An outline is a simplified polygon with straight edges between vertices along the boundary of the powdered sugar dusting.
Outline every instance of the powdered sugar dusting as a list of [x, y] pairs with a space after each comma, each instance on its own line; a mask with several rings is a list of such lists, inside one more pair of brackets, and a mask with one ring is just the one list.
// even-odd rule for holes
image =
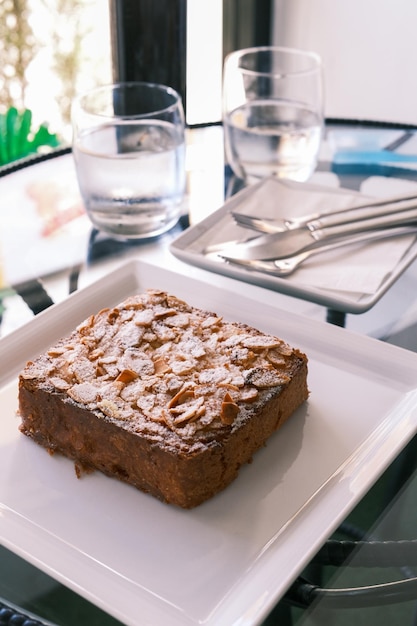
[[265, 398], [278, 393], [290, 379], [294, 350], [283, 341], [242, 325], [225, 321], [219, 316], [194, 308], [165, 292], [150, 290], [144, 294], [132, 297], [112, 309], [105, 309], [81, 323], [75, 331], [26, 367], [22, 377], [37, 379], [40, 385], [54, 388], [56, 392], [130, 431], [140, 433], [163, 446], [177, 450], [192, 451], [204, 448], [220, 433], [236, 428], [265, 402]]

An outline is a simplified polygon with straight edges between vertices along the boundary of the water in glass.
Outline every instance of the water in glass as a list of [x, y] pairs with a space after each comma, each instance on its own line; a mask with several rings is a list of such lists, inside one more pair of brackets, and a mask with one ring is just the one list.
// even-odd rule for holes
[[234, 172], [250, 183], [267, 176], [274, 176], [301, 181], [307, 180], [315, 169], [322, 131], [321, 120], [317, 113], [300, 103], [282, 100], [267, 99], [249, 101], [226, 115], [224, 122], [227, 158]]
[[166, 231], [178, 221], [185, 187], [185, 147], [183, 134], [174, 124], [160, 120], [138, 120], [133, 121], [121, 121], [86, 131], [78, 136], [73, 147], [80, 189], [91, 221], [98, 229], [123, 237], [132, 238], [154, 235]]

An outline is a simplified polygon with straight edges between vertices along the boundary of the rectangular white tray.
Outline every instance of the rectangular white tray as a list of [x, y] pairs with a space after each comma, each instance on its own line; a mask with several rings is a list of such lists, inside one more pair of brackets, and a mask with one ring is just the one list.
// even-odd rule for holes
[[[315, 303], [345, 313], [364, 313], [374, 306], [416, 258], [417, 254], [417, 247], [415, 243], [405, 245], [404, 254], [397, 260], [388, 262], [386, 274], [379, 284], [366, 293], [345, 290], [324, 288], [319, 281], [315, 283], [310, 274], [304, 274], [307, 263], [294, 273], [285, 277], [279, 277], [264, 272], [251, 270], [225, 262], [216, 254], [205, 254], [206, 247], [221, 244], [229, 240], [247, 240], [249, 231], [237, 226], [231, 215], [231, 211], [235, 210], [254, 215], [255, 208], [265, 217], [283, 217], [277, 208], [272, 215], [267, 212], [271, 210], [271, 199], [267, 208], [259, 199], [260, 209], [255, 205], [254, 198], [263, 191], [262, 187], [268, 184], [277, 186], [276, 196], [271, 196], [278, 207], [282, 187], [286, 186], [293, 190], [298, 203], [291, 208], [297, 216], [312, 212], [304, 207], [311, 194], [319, 195], [323, 203], [326, 197], [326, 209], [323, 205], [320, 210], [328, 210], [335, 198], [347, 195], [347, 190], [323, 187], [306, 183], [298, 184], [290, 182], [264, 180], [255, 185], [244, 189], [228, 199], [224, 205], [203, 220], [188, 228], [171, 243], [170, 250], [176, 257], [189, 264], [217, 273]], [[340, 281], [340, 276], [345, 276], [346, 248], [339, 255], [333, 251], [315, 257], [312, 263], [315, 268], [314, 275], [317, 281], [317, 268], [320, 263], [324, 274], [330, 271], [334, 280]], [[390, 253], [397, 240], [389, 239], [382, 242], [369, 244], [375, 248], [372, 256], [367, 262], [378, 263], [380, 258], [391, 258]], [[354, 272], [367, 272], [365, 267], [356, 267], [353, 262]], [[251, 207], [251, 211], [247, 211], [246, 205], [247, 200]], [[332, 266], [338, 268], [336, 274]], [[315, 211], [321, 207], [314, 206]]]
[[[142, 262], [131, 262], [40, 314], [34, 320], [0, 341], [2, 418], [0, 426], [0, 539], [2, 544], [130, 626], [140, 624], [180, 626], [258, 625], [321, 545], [413, 435], [417, 425], [417, 354], [346, 331], [263, 305], [247, 297], [231, 297], [226, 289], [213, 287]], [[77, 480], [71, 461], [48, 453], [18, 432], [16, 375], [26, 362], [90, 314], [149, 287], [167, 290], [192, 303], [280, 336], [308, 354], [310, 398], [225, 491], [193, 511], [184, 511], [164, 504], [128, 486], [97, 473]]]

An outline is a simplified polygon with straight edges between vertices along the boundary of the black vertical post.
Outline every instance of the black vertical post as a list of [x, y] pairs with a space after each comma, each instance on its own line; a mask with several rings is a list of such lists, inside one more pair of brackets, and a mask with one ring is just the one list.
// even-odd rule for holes
[[110, 0], [110, 9], [113, 65], [113, 77], [116, 82], [139, 81], [153, 82], [168, 85], [175, 89], [182, 97], [184, 109], [186, 105], [186, 0]]
[[273, 9], [273, 0], [223, 0], [223, 50], [224, 56], [233, 51], [239, 49], [257, 46], [266, 46], [271, 45]]

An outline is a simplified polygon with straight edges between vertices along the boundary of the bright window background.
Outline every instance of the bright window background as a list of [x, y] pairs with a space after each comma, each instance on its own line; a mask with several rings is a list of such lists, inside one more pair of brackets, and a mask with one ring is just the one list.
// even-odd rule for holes
[[[111, 81], [110, 43], [108, 6], [106, 0], [93, 1], [83, 0], [73, 13], [62, 14], [59, 10], [59, 2], [51, 0], [45, 4], [44, 0], [31, 0], [32, 10], [31, 24], [36, 38], [41, 45], [40, 50], [27, 70], [29, 85], [27, 92], [27, 106], [33, 110], [37, 120], [41, 122], [47, 120], [54, 127], [65, 126], [67, 121], [62, 116], [62, 99], [89, 88], [98, 83]], [[54, 52], [65, 55], [77, 54], [77, 68], [71, 84], [65, 84], [67, 78], [58, 76], [55, 66]], [[55, 51], [50, 42], [55, 39], [59, 47]], [[67, 80], [72, 80], [70, 75]]]
[[[27, 108], [32, 111], [34, 128], [46, 122], [51, 132], [56, 132], [70, 142], [71, 136], [69, 121], [69, 114], [71, 102], [75, 94], [99, 83], [111, 82], [110, 30], [108, 4], [107, 0], [27, 0], [27, 21], [31, 34], [31, 41], [34, 45], [34, 51], [29, 54], [30, 59], [25, 68], [25, 85], [22, 91], [22, 84], [18, 77], [13, 81], [13, 59], [15, 55], [11, 45], [2, 51], [3, 55], [7, 62], [2, 64], [0, 78], [3, 88], [7, 77], [7, 89], [14, 99], [14, 104], [18, 109]], [[16, 29], [16, 22], [10, 18], [5, 28]], [[5, 108], [5, 90], [0, 99], [0, 111]], [[11, 0], [0, 0], [9, 4]]]
[[221, 93], [223, 42], [223, 0], [187, 0], [187, 122], [191, 124], [198, 124], [210, 121], [217, 121], [221, 119]]
[[[36, 52], [27, 64], [25, 72], [26, 85], [22, 91], [17, 78], [11, 89], [17, 109], [28, 108], [32, 111], [34, 128], [46, 122], [50, 131], [58, 134], [67, 141], [71, 142], [71, 130], [69, 120], [70, 103], [74, 95], [97, 85], [111, 82], [112, 78], [109, 9], [108, 0], [27, 0], [27, 20], [36, 44]], [[222, 12], [223, 0], [187, 0], [187, 123], [194, 124], [221, 120], [222, 36]], [[8, 67], [1, 67], [0, 74], [13, 73], [12, 62]], [[0, 111], [5, 109], [5, 101], [0, 98]], [[12, 0], [0, 0], [7, 3]]]

